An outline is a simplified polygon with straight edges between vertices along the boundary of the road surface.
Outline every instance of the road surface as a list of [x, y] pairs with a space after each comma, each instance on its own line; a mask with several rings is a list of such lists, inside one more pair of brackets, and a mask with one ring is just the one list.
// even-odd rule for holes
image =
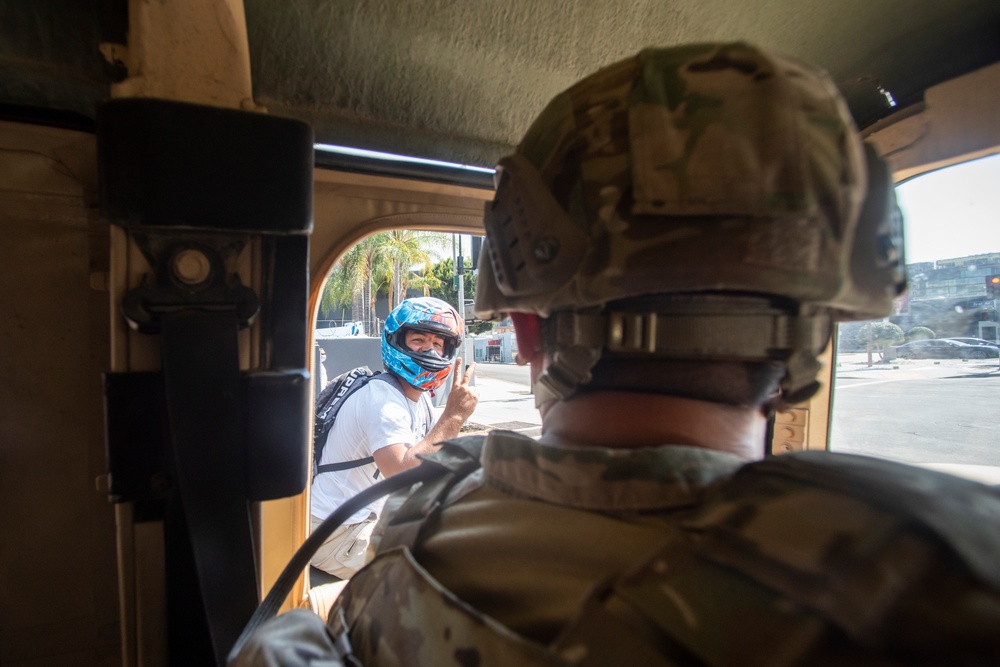
[[[1000, 467], [1000, 371], [997, 360], [904, 360], [867, 367], [865, 354], [839, 356], [833, 400], [831, 447], [833, 451], [872, 455], [910, 463], [931, 464], [963, 464]], [[511, 364], [478, 363], [476, 375], [492, 385], [503, 389], [505, 394], [489, 396], [489, 405], [513, 408], [524, 398], [522, 406], [530, 411], [527, 399], [530, 395], [528, 367]], [[524, 415], [511, 418], [537, 423], [537, 417]]]
[[492, 379], [502, 380], [506, 382], [523, 385], [526, 391], [530, 382], [529, 366], [519, 366], [515, 364], [506, 364], [477, 362], [476, 371], [476, 376]]
[[900, 360], [891, 364], [877, 364], [870, 368], [851, 357], [865, 355], [844, 355], [838, 369], [833, 398], [831, 445], [833, 451], [868, 454], [911, 463], [954, 463], [993, 466], [1000, 466], [1000, 372], [996, 360]]

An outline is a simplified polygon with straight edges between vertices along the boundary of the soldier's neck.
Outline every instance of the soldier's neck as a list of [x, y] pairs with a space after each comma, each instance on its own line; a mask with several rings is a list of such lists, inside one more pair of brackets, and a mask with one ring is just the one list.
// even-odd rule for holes
[[767, 422], [760, 410], [683, 398], [639, 393], [609, 391], [582, 395], [567, 401], [557, 401], [542, 407], [542, 441], [550, 440], [582, 446], [595, 446], [617, 448], [634, 448], [664, 445], [687, 445], [728, 452], [749, 460], [763, 458]]

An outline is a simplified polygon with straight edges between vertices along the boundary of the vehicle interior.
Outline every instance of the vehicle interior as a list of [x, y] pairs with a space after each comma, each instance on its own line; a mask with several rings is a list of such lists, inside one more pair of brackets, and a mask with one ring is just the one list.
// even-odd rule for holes
[[[582, 76], [646, 47], [719, 40], [746, 40], [824, 68], [841, 88], [862, 134], [878, 148], [901, 186], [955, 165], [972, 164], [1000, 153], [1000, 3], [990, 0], [915, 3], [908, 0], [760, 0], [484, 1], [150, 0], [3, 0], [0, 4], [0, 415], [0, 665], [220, 664], [258, 603], [307, 536], [313, 338], [321, 289], [336, 262], [353, 245], [374, 232], [399, 228], [479, 235], [483, 206], [492, 198], [492, 168], [516, 143], [546, 102]], [[997, 359], [912, 362], [894, 357], [874, 325], [851, 334], [858, 347], [832, 344], [825, 356], [824, 392], [775, 418], [771, 453], [820, 448], [871, 454], [866, 442], [899, 441], [883, 455], [960, 472], [1000, 466], [987, 444], [995, 432], [980, 397], [996, 389]], [[917, 434], [905, 407], [967, 385], [971, 413]], [[996, 305], [976, 274], [979, 325], [932, 333], [946, 337], [996, 338]], [[953, 453], [908, 458], [907, 447], [954, 435], [981, 443]], [[965, 256], [997, 254], [995, 223]], [[303, 606], [309, 583], [300, 574], [282, 609]], [[338, 149], [333, 146], [425, 159], [419, 162]], [[939, 219], [937, 230], [950, 232], [959, 220]]]

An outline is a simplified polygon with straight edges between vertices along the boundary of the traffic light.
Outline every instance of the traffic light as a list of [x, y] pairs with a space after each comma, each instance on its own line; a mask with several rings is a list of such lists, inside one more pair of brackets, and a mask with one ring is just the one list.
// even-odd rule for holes
[[473, 236], [471, 240], [472, 244], [472, 254], [471, 261], [472, 259], [471, 269], [474, 271], [478, 270], [480, 253], [482, 248], [483, 237], [479, 236]]
[[1000, 275], [991, 275], [985, 277], [986, 291], [986, 297], [994, 299], [1000, 298]]
[[461, 276], [463, 276], [465, 271], [464, 264], [464, 259], [461, 255], [456, 258], [455, 273], [453, 279], [453, 285], [455, 290], [458, 290], [462, 279]]

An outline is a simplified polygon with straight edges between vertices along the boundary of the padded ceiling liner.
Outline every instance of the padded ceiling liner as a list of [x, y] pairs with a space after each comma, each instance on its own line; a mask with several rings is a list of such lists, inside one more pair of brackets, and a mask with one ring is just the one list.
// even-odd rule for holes
[[[1000, 60], [1000, 0], [245, 0], [255, 99], [273, 114], [292, 116], [313, 124], [318, 141], [487, 166], [511, 149], [548, 100], [587, 73], [646, 47], [710, 40], [745, 40], [794, 55], [826, 69], [844, 90], [859, 125], [866, 126], [891, 112], [883, 90], [891, 94], [900, 108], [919, 102], [927, 86]], [[92, 118], [95, 103], [105, 98], [111, 81], [122, 73], [104, 63], [96, 47], [100, 41], [120, 41], [126, 21], [126, 0], [37, 0], [0, 3], [0, 104], [73, 111]]]
[[296, 1], [294, 11], [270, 0], [246, 0], [256, 99], [276, 113], [290, 114], [311, 121], [323, 141], [489, 166], [514, 144], [549, 99], [587, 73], [648, 46], [696, 41], [742, 39], [794, 55], [826, 69], [848, 94], [858, 123], [868, 124], [890, 110], [879, 86], [890, 92], [900, 106], [919, 101], [924, 88], [956, 74], [1000, 59], [1000, 2], [972, 0], [929, 1], [897, 0], [500, 0], [368, 0], [364, 2]]

